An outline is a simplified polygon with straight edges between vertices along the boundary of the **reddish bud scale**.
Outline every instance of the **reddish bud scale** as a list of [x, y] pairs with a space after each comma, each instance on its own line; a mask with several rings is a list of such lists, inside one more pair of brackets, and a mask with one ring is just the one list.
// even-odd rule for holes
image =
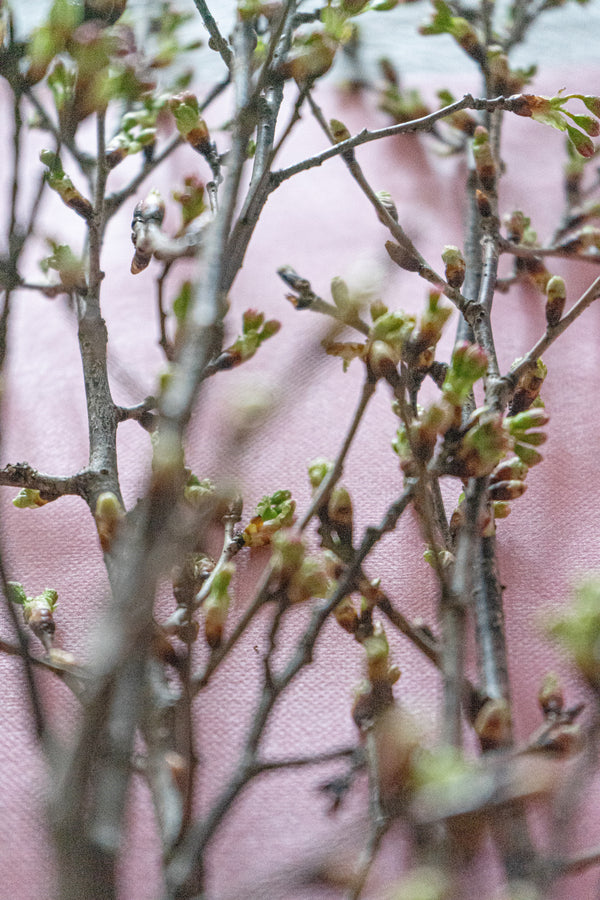
[[392, 377], [397, 374], [397, 366], [398, 362], [396, 355], [391, 347], [386, 341], [373, 341], [369, 348], [367, 356], [367, 364], [372, 374], [377, 378], [385, 378]]
[[148, 266], [152, 258], [152, 254], [143, 254], [136, 250], [130, 266], [130, 270], [133, 275], [138, 274]]
[[463, 284], [466, 272], [466, 263], [460, 251], [457, 247], [449, 245], [445, 247], [441, 257], [445, 265], [445, 274], [447, 282], [451, 287], [459, 289]]
[[346, 597], [334, 608], [334, 616], [339, 625], [346, 631], [351, 634], [355, 634], [358, 628], [359, 622], [359, 617], [353, 604], [350, 598]]
[[516, 499], [521, 496], [526, 491], [527, 485], [522, 481], [514, 480], [512, 481], [504, 481], [498, 482], [490, 486], [489, 491], [490, 498], [495, 501], [511, 501]]
[[538, 702], [545, 716], [549, 716], [559, 714], [562, 710], [564, 706], [564, 696], [562, 686], [556, 674], [550, 671], [544, 678], [538, 694]]
[[511, 740], [511, 720], [509, 707], [506, 700], [500, 699], [496, 700], [488, 700], [481, 709], [475, 721], [474, 727], [484, 751], [494, 750], [509, 745]]
[[421, 268], [421, 264], [417, 257], [408, 250], [404, 248], [392, 241], [386, 241], [385, 246], [389, 256], [399, 267], [411, 272], [418, 272]]
[[473, 142], [473, 151], [478, 179], [483, 189], [487, 191], [492, 191], [495, 186], [497, 172], [487, 130], [481, 126], [478, 126], [475, 131]]
[[492, 214], [492, 208], [490, 200], [486, 194], [481, 189], [476, 189], [476, 201], [479, 213], [482, 218], [489, 218]]
[[554, 276], [550, 278], [546, 287], [547, 297], [545, 313], [547, 323], [549, 327], [555, 327], [559, 323], [563, 313], [566, 301], [566, 288], [564, 280], [559, 276]]

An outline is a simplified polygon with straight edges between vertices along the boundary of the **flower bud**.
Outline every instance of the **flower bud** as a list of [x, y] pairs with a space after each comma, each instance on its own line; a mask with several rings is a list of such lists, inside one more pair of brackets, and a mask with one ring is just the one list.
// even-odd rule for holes
[[461, 287], [464, 281], [466, 270], [466, 263], [459, 248], [453, 245], [446, 245], [443, 250], [442, 255], [442, 260], [445, 265], [445, 273], [448, 284], [452, 287], [457, 289]]
[[399, 360], [397, 355], [387, 341], [376, 340], [371, 343], [368, 351], [367, 360], [367, 364], [372, 374], [377, 378], [384, 378], [392, 376], [397, 373], [397, 367]]
[[120, 522], [125, 514], [122, 506], [119, 500], [115, 494], [111, 492], [103, 492], [98, 497], [95, 508], [94, 516], [102, 550], [107, 553], [112, 545]]
[[492, 473], [490, 479], [491, 484], [502, 481], [513, 481], [511, 480], [523, 481], [528, 472], [527, 466], [516, 456], [506, 460], [502, 460]]
[[506, 421], [511, 435], [521, 435], [521, 433], [526, 432], [530, 429], [542, 427], [548, 423], [550, 418], [545, 409], [537, 407], [534, 407], [507, 418]]
[[390, 193], [383, 190], [377, 192], [376, 195], [382, 205], [386, 210], [394, 221], [398, 222], [398, 213], [396, 205]]
[[222, 641], [223, 633], [231, 598], [229, 594], [228, 589], [234, 569], [233, 564], [227, 564], [214, 576], [209, 594], [204, 603], [205, 619], [205, 637], [210, 649], [218, 648]]
[[536, 465], [542, 462], [543, 456], [532, 447], [517, 442], [514, 446], [514, 451], [523, 462], [529, 467]]
[[327, 511], [330, 520], [335, 526], [339, 525], [348, 528], [352, 528], [353, 520], [353, 511], [351, 498], [347, 489], [343, 486], [338, 485], [333, 490], [329, 499]]
[[480, 189], [476, 189], [476, 202], [480, 216], [483, 218], [489, 218], [492, 214], [492, 207], [488, 196]]
[[530, 221], [519, 209], [504, 217], [504, 222], [507, 232], [508, 239], [515, 243], [521, 243], [526, 230], [530, 226]]
[[503, 519], [507, 518], [510, 514], [511, 508], [509, 504], [503, 501], [494, 501], [492, 505], [493, 511], [493, 519]]
[[329, 472], [333, 467], [333, 463], [329, 460], [322, 458], [316, 458], [309, 463], [308, 470], [309, 479], [313, 490], [317, 489]]
[[351, 634], [355, 634], [359, 624], [359, 617], [351, 598], [347, 596], [338, 603], [333, 612], [335, 618], [339, 625], [346, 631]]
[[505, 699], [494, 699], [486, 702], [479, 712], [475, 721], [474, 726], [484, 752], [501, 748], [509, 745], [511, 740], [511, 719], [509, 705]]
[[496, 165], [494, 159], [487, 129], [482, 126], [477, 126], [473, 139], [472, 146], [476, 169], [479, 181], [483, 189], [487, 191], [494, 191], [496, 180]]
[[58, 593], [52, 589], [45, 589], [41, 595], [33, 598], [27, 597], [23, 605], [23, 615], [24, 621], [43, 644], [46, 650], [50, 650], [55, 629], [53, 613], [58, 601]]
[[313, 598], [323, 598], [327, 596], [329, 585], [329, 580], [326, 569], [326, 564], [323, 560], [305, 557], [298, 568], [293, 572], [288, 585], [288, 597], [291, 603], [300, 603]]
[[549, 672], [544, 677], [538, 693], [538, 702], [545, 716], [550, 716], [560, 714], [564, 707], [564, 695], [562, 685], [557, 675], [553, 672]]
[[547, 373], [547, 368], [541, 359], [538, 359], [534, 367], [526, 370], [519, 380], [514, 392], [510, 407], [511, 416], [517, 413], [530, 408], [538, 396]]
[[490, 486], [489, 491], [490, 500], [498, 501], [512, 501], [523, 495], [527, 488], [527, 484], [522, 481], [516, 480], [511, 481], [500, 481]]
[[336, 119], [331, 119], [329, 123], [332, 138], [334, 143], [337, 144], [347, 140], [351, 137], [350, 133], [346, 126], [340, 121]]
[[362, 640], [362, 645], [366, 653], [367, 673], [370, 683], [387, 680], [389, 665], [389, 646], [385, 632], [381, 624], [378, 622], [374, 624], [373, 632]]
[[275, 551], [274, 562], [274, 568], [278, 575], [282, 579], [287, 579], [291, 577], [294, 572], [298, 570], [304, 560], [306, 549], [303, 541], [301, 537], [292, 533], [287, 530], [283, 530], [273, 536], [272, 543]]
[[546, 286], [546, 293], [547, 297], [545, 313], [546, 313], [546, 320], [549, 327], [555, 327], [559, 323], [563, 313], [566, 301], [566, 286], [563, 278], [559, 276], [553, 276], [549, 280]]

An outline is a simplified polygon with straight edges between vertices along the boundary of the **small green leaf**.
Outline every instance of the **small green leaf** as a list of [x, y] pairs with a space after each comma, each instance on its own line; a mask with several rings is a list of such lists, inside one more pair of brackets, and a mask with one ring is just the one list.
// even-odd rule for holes
[[8, 593], [8, 599], [15, 604], [24, 605], [27, 601], [27, 597], [24, 589], [21, 583], [7, 581]]
[[179, 323], [183, 323], [186, 317], [192, 295], [192, 283], [189, 281], [185, 281], [182, 285], [179, 293], [173, 302], [172, 310]]

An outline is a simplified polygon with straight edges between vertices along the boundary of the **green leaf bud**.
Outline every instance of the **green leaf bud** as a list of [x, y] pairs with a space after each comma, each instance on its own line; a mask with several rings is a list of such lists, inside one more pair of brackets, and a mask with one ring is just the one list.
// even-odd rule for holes
[[578, 153], [585, 158], [592, 158], [595, 153], [595, 147], [590, 137], [573, 126], [566, 125], [566, 130], [569, 138]]
[[495, 501], [492, 503], [494, 519], [502, 519], [507, 518], [511, 511], [511, 507], [507, 502], [501, 501]]
[[525, 233], [530, 225], [530, 219], [525, 216], [522, 211], [517, 210], [505, 216], [503, 221], [507, 231], [507, 235], [510, 240], [516, 243], [521, 243]]
[[206, 641], [211, 649], [215, 649], [221, 646], [224, 629], [231, 600], [228, 589], [234, 569], [233, 565], [229, 563], [216, 573], [211, 583], [210, 592], [203, 605], [205, 617], [204, 624]]
[[389, 666], [389, 644], [384, 629], [378, 621], [374, 626], [373, 633], [362, 640], [362, 645], [365, 651], [367, 667], [367, 674], [370, 682], [385, 681], [387, 678]]
[[559, 323], [563, 313], [566, 301], [566, 286], [563, 278], [559, 276], [553, 276], [549, 280], [546, 286], [546, 293], [547, 297], [545, 310], [547, 323], [549, 327], [554, 327]]
[[324, 561], [306, 557], [302, 561], [299, 568], [292, 575], [288, 587], [288, 595], [290, 602], [295, 603], [304, 602], [312, 598], [326, 598], [329, 587], [329, 580]]
[[550, 635], [555, 638], [572, 659], [588, 682], [596, 689], [600, 686], [600, 580], [591, 576], [577, 587], [574, 600], [571, 607], [555, 618], [548, 628]]
[[301, 537], [284, 530], [273, 535], [272, 544], [275, 552], [274, 561], [274, 566], [279, 575], [288, 578], [299, 569], [305, 556], [306, 550], [304, 543]]
[[316, 458], [309, 463], [308, 468], [308, 474], [311, 485], [314, 490], [318, 488], [323, 480], [328, 474], [333, 467], [333, 462], [324, 458]]
[[519, 443], [515, 443], [514, 447], [514, 451], [523, 462], [529, 467], [539, 464], [543, 459], [542, 455], [532, 447]]
[[346, 126], [340, 121], [336, 119], [331, 119], [329, 123], [332, 138], [334, 143], [337, 144], [347, 140], [351, 137], [350, 133]]
[[352, 306], [350, 298], [350, 293], [346, 282], [340, 277], [337, 276], [332, 279], [330, 288], [332, 297], [336, 306], [342, 315], [345, 315], [352, 310]]
[[264, 313], [258, 311], [253, 309], [249, 309], [244, 312], [242, 318], [243, 325], [242, 326], [243, 333], [246, 333], [259, 330], [264, 321]]
[[511, 435], [517, 435], [530, 429], [542, 427], [548, 423], [550, 418], [545, 409], [539, 408], [532, 408], [507, 418], [506, 421]]
[[24, 605], [27, 601], [27, 596], [22, 584], [17, 582], [11, 582], [7, 582], [8, 592], [8, 599], [15, 604]]
[[22, 488], [12, 501], [13, 505], [17, 508], [22, 509], [35, 509], [45, 505], [49, 502], [41, 497], [39, 490], [27, 488]]

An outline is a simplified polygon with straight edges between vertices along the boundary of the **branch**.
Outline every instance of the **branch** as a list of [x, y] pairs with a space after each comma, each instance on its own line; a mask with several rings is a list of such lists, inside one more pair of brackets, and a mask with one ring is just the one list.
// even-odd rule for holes
[[226, 66], [231, 70], [233, 66], [234, 55], [228, 43], [223, 37], [216, 22], [209, 9], [205, 0], [193, 0], [196, 7], [210, 36], [209, 47], [219, 53]]
[[271, 190], [276, 189], [281, 183], [299, 173], [321, 165], [325, 161], [363, 144], [400, 134], [407, 134], [430, 130], [436, 122], [459, 110], [466, 109], [492, 111], [498, 109], [515, 111], [522, 107], [520, 95], [490, 99], [476, 99], [467, 93], [463, 98], [426, 116], [407, 122], [372, 131], [365, 129], [358, 134], [318, 154], [292, 166], [272, 173], [271, 178]]
[[87, 491], [90, 472], [84, 470], [72, 476], [54, 476], [41, 473], [32, 467], [27, 462], [21, 463], [9, 464], [0, 470], [0, 485], [17, 487], [38, 490], [44, 500], [51, 501], [66, 495], [74, 495], [84, 497]]

